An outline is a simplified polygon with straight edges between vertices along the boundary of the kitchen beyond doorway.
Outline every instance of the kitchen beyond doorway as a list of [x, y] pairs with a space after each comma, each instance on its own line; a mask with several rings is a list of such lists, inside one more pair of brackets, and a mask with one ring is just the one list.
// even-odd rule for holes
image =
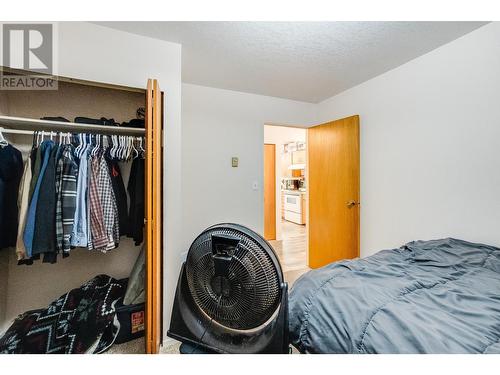
[[287, 281], [291, 284], [303, 273], [308, 270], [307, 263], [306, 194], [307, 189], [306, 172], [306, 129], [271, 125], [264, 125], [264, 134], [264, 235], [274, 248], [280, 260]]

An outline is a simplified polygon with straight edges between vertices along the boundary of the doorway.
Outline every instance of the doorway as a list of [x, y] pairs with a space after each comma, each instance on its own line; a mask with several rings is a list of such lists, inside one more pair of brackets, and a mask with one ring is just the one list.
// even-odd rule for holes
[[274, 248], [279, 258], [287, 280], [290, 284], [303, 273], [312, 268], [318, 268], [338, 260], [359, 257], [360, 247], [360, 187], [359, 124], [359, 115], [346, 118], [314, 126], [307, 129], [272, 125], [264, 125], [264, 191], [265, 213], [264, 217], [265, 237]]
[[306, 177], [306, 129], [271, 125], [264, 125], [264, 236], [271, 244], [279, 257], [286, 279], [290, 284], [303, 273], [310, 269], [307, 264], [307, 233], [306, 210], [306, 192], [307, 188]]

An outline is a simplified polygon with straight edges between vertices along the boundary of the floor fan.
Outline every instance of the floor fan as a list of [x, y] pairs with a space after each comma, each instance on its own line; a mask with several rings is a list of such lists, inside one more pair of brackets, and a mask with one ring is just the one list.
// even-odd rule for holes
[[192, 244], [182, 267], [177, 286], [170, 328], [167, 335], [184, 343], [180, 352], [248, 353], [288, 353], [288, 291], [278, 259], [270, 244], [258, 234], [243, 226], [235, 224], [219, 224], [208, 228], [199, 235]]

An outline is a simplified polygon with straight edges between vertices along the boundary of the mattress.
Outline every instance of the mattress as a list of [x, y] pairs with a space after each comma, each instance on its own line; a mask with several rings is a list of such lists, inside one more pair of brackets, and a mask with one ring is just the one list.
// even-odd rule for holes
[[309, 272], [296, 281], [289, 295], [290, 312], [289, 323], [291, 343], [301, 352], [306, 353], [500, 353], [500, 248], [449, 238], [439, 240], [410, 242], [398, 249], [380, 251], [375, 255], [362, 259], [336, 262]]

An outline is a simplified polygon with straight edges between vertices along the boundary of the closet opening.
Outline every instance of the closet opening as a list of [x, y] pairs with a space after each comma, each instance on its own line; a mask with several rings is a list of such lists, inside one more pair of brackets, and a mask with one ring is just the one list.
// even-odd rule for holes
[[[163, 99], [156, 80], [149, 80], [147, 90], [60, 77], [57, 90], [37, 91], [0, 91], [0, 177], [9, 187], [0, 191], [0, 222], [8, 231], [2, 230], [0, 241], [0, 348], [4, 333], [15, 330], [24, 338], [16, 349], [34, 352], [119, 352], [158, 353], [161, 336], [161, 318], [162, 187], [161, 183]], [[26, 332], [26, 318], [49, 327], [46, 337], [37, 336], [38, 341], [46, 344], [42, 350], [26, 337], [35, 334]], [[50, 310], [57, 314], [58, 321], [39, 317]], [[45, 342], [51, 335], [58, 338], [53, 343]], [[63, 331], [56, 325], [64, 323]], [[85, 314], [95, 314], [87, 320]], [[61, 308], [72, 312], [63, 314]]]

